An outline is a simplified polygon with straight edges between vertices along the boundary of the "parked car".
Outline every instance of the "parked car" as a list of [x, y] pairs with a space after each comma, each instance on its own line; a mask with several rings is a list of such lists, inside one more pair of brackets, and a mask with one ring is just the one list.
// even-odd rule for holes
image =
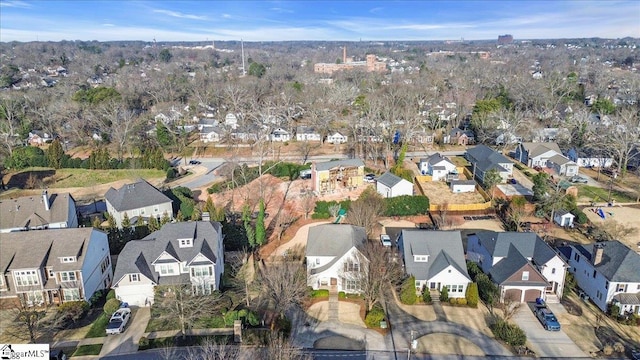
[[385, 234], [381, 234], [380, 237], [381, 242], [383, 246], [387, 247], [391, 247], [392, 245], [392, 241], [389, 235]]
[[581, 183], [585, 184], [589, 181], [584, 177], [580, 176], [576, 175], [577, 176], [573, 176], [570, 180], [570, 182], [575, 183]]
[[109, 335], [119, 334], [123, 332], [126, 326], [130, 319], [131, 315], [131, 310], [128, 308], [121, 308], [112, 314], [112, 315], [106, 328], [106, 334]]
[[51, 350], [49, 354], [50, 354], [50, 360], [67, 360], [67, 357], [65, 353], [61, 350]]
[[633, 349], [631, 353], [632, 355], [632, 359], [635, 360], [640, 360], [640, 350], [636, 349], [634, 349], [634, 351]]
[[299, 174], [299, 177], [302, 179], [311, 179], [312, 175], [310, 168], [305, 170], [301, 170]]
[[369, 183], [375, 182], [375, 174], [369, 173], [371, 174], [366, 174], [364, 177], [364, 181], [367, 182], [371, 182]]
[[537, 298], [535, 306], [535, 314], [538, 319], [546, 330], [551, 331], [560, 331], [561, 326], [557, 319], [551, 310], [547, 308], [546, 304], [543, 299]]
[[201, 161], [195, 160], [190, 160], [189, 163], [189, 165], [197, 165], [201, 164]]
[[517, 180], [515, 178], [511, 178], [510, 180], [509, 178], [509, 183], [512, 184], [517, 184]]

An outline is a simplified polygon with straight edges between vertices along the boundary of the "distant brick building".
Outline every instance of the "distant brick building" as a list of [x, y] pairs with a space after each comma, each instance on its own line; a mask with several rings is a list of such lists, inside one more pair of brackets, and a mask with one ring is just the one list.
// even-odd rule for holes
[[376, 55], [370, 54], [366, 55], [366, 61], [353, 61], [353, 57], [346, 57], [346, 46], [343, 49], [343, 58], [342, 63], [337, 64], [335, 63], [316, 63], [314, 66], [314, 73], [320, 73], [331, 74], [336, 71], [349, 70], [360, 68], [364, 68], [368, 72], [386, 72], [387, 68], [385, 63], [376, 61]]
[[507, 35], [502, 35], [498, 36], [498, 44], [504, 45], [507, 44], [511, 44], [513, 41], [513, 36], [509, 34], [505, 34]]

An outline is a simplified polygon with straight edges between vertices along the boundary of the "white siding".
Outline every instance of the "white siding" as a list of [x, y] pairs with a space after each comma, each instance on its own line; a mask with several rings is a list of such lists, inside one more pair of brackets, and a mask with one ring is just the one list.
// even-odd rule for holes
[[[358, 258], [357, 254], [358, 250], [354, 247], [353, 247], [330, 267], [322, 272], [317, 274], [309, 274], [307, 280], [307, 284], [315, 290], [319, 289], [321, 286], [321, 282], [325, 280], [329, 283], [330, 279], [333, 278], [337, 279], [337, 291], [344, 291], [340, 278], [344, 276], [344, 262], [350, 259], [354, 260]], [[313, 258], [314, 260], [318, 258], [322, 261], [328, 257], [307, 257], [307, 259]], [[311, 268], [308, 261], [308, 268], [310, 271]], [[329, 259], [333, 259], [333, 257], [329, 257]], [[318, 265], [317, 267], [323, 266], [322, 265]], [[327, 263], [328, 262], [324, 262], [323, 265]]]
[[106, 234], [95, 229], [91, 234], [91, 238], [88, 244], [88, 248], [81, 268], [85, 300], [89, 300], [95, 291], [102, 289], [108, 289], [111, 281], [107, 281], [107, 285], [105, 287], [105, 280], [113, 278], [112, 265], [108, 266], [104, 273], [101, 270], [101, 265], [103, 260], [110, 255], [108, 242]]
[[449, 266], [442, 271], [429, 279], [426, 279], [427, 287], [429, 287], [428, 283], [433, 282], [441, 284], [440, 290], [448, 285], [463, 285], [462, 291], [455, 292], [449, 291], [447, 295], [451, 298], [461, 298], [465, 297], [467, 287], [470, 281], [466, 276], [462, 274], [452, 266]]
[[154, 296], [154, 285], [151, 280], [139, 274], [140, 281], [134, 282], [129, 282], [129, 273], [121, 279], [115, 279], [118, 283], [114, 285], [114, 287], [116, 294], [116, 298], [124, 302], [128, 302], [130, 305], [141, 306], [149, 305], [153, 302]]

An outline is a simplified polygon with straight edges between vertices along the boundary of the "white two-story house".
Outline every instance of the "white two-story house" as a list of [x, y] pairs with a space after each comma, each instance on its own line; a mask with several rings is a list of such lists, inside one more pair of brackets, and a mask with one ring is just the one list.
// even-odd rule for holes
[[606, 312], [609, 303], [613, 303], [620, 307], [620, 315], [632, 313], [640, 315], [640, 255], [619, 241], [608, 241], [585, 245], [573, 245], [562, 248], [562, 252], [567, 258], [570, 272], [574, 275], [578, 285], [602, 311]]
[[135, 183], [127, 184], [118, 189], [110, 188], [105, 195], [107, 211], [114, 219], [118, 227], [122, 228], [122, 221], [126, 214], [132, 225], [148, 223], [148, 220], [153, 217], [159, 220], [166, 214], [171, 220], [173, 217], [172, 200], [165, 195], [159, 190], [143, 179], [139, 179]]
[[359, 273], [367, 266], [363, 262], [368, 261], [358, 249], [368, 241], [364, 228], [346, 224], [323, 224], [308, 228], [309, 232], [306, 249], [307, 275], [307, 284], [315, 290], [320, 289], [327, 289], [357, 294], [360, 290], [358, 283]]
[[450, 298], [465, 298], [467, 286], [471, 281], [467, 271], [461, 235], [460, 231], [435, 231], [412, 229], [410, 230], [402, 230], [398, 238], [398, 245], [403, 256], [406, 274], [415, 276], [416, 291], [429, 290], [441, 290], [446, 287]]
[[432, 176], [432, 181], [448, 180], [448, 176], [451, 174], [456, 176], [451, 177], [451, 180], [457, 180], [457, 169], [456, 165], [447, 158], [443, 157], [440, 153], [435, 153], [429, 157], [420, 159], [419, 167], [421, 174], [426, 175]]
[[0, 200], [0, 233], [19, 231], [49, 229], [74, 228], [78, 228], [78, 219], [76, 206], [73, 198], [69, 193], [49, 194], [45, 189], [40, 196], [29, 196], [10, 199]]
[[88, 301], [96, 291], [109, 288], [113, 277], [108, 240], [104, 232], [91, 228], [70, 228], [68, 229], [52, 229], [40, 231], [13, 232], [0, 235], [0, 298], [16, 299], [26, 306], [35, 306], [53, 304], [61, 304], [67, 301]]
[[562, 296], [567, 265], [563, 259], [553, 249], [534, 233], [481, 231], [468, 236], [467, 259], [478, 263], [482, 269], [501, 289], [501, 299], [507, 297], [520, 302], [533, 301], [540, 296], [550, 302], [559, 302]]
[[551, 142], [540, 143], [530, 142], [523, 142], [516, 147], [515, 154], [515, 158], [519, 160], [522, 163], [532, 168], [537, 166], [541, 167], [545, 167], [549, 159], [556, 155], [563, 155], [557, 143]]
[[154, 290], [157, 285], [191, 285], [193, 292], [199, 294], [210, 294], [214, 291], [219, 289], [221, 277], [224, 271], [224, 258], [223, 237], [221, 224], [217, 222], [198, 221], [191, 222], [167, 223], [159, 230], [140, 240], [134, 240], [127, 243], [119, 256], [114, 275], [114, 282], [112, 287], [116, 293], [116, 297], [122, 301], [137, 306], [150, 306], [154, 300]]
[[343, 144], [347, 142], [348, 138], [348, 137], [338, 132], [333, 133], [327, 136], [326, 142], [332, 144]]

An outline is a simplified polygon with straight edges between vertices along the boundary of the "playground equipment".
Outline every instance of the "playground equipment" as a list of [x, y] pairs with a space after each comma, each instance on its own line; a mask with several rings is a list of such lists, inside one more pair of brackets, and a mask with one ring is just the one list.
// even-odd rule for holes
[[341, 208], [338, 213], [338, 215], [335, 220], [334, 223], [335, 224], [337, 224], [341, 222], [346, 215], [347, 211], [346, 210]]

